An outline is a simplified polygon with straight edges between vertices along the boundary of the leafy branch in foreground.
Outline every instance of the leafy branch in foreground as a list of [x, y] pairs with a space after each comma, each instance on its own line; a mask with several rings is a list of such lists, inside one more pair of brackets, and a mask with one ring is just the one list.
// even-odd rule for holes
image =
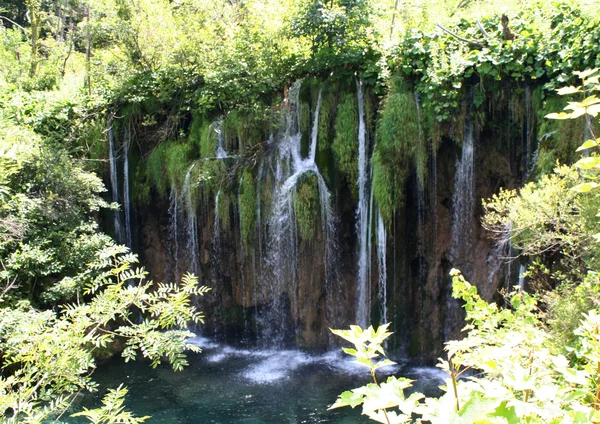
[[104, 424], [121, 423], [136, 424], [144, 422], [151, 417], [147, 416], [141, 417], [134, 417], [131, 413], [124, 410], [124, 398], [128, 391], [126, 388], [121, 385], [116, 389], [111, 389], [103, 399], [103, 406], [97, 409], [91, 410], [84, 408], [84, 411], [71, 415], [74, 417], [84, 416], [91, 422], [95, 424]]
[[[363, 405], [363, 414], [375, 421], [388, 424], [427, 421], [434, 423], [510, 423], [523, 421], [530, 423], [579, 423], [598, 422], [600, 418], [600, 314], [594, 309], [583, 315], [579, 327], [575, 332], [578, 342], [569, 355], [555, 354], [548, 348], [550, 334], [542, 323], [536, 300], [525, 292], [516, 290], [506, 296], [511, 309], [502, 309], [493, 303], [489, 304], [479, 297], [476, 287], [469, 284], [457, 270], [452, 270], [453, 296], [465, 301], [467, 335], [463, 340], [447, 342], [448, 360], [441, 360], [438, 366], [449, 374], [443, 394], [440, 398], [426, 397], [419, 393], [412, 393], [407, 399], [403, 391], [411, 386], [411, 380], [389, 376], [387, 383], [373, 383], [341, 394], [332, 408]], [[353, 343], [356, 349], [343, 349], [370, 369], [373, 376], [379, 364], [385, 361], [373, 362], [373, 358], [383, 355], [382, 341], [389, 335], [386, 325], [376, 331], [371, 328], [365, 331], [354, 325], [350, 331], [332, 331]]]
[[146, 271], [142, 268], [132, 268], [137, 262], [137, 257], [129, 253], [127, 247], [114, 245], [101, 252], [96, 262], [90, 265], [85, 272], [89, 281], [86, 292], [90, 298], [89, 302], [66, 305], [60, 314], [50, 311], [38, 311], [24, 301], [15, 308], [0, 308], [0, 340], [3, 368], [0, 377], [0, 416], [6, 422], [40, 422], [50, 416], [62, 414], [81, 390], [93, 391], [98, 387], [90, 377], [95, 368], [94, 354], [118, 342], [124, 347], [122, 354], [126, 361], [133, 360], [139, 355], [150, 360], [155, 368], [165, 357], [175, 370], [181, 370], [187, 363], [184, 350], [199, 351], [197, 347], [187, 343], [186, 339], [194, 335], [187, 330], [188, 322], [203, 323], [203, 315], [192, 306], [191, 297], [201, 295], [209, 291], [205, 286], [198, 287], [197, 278], [190, 274], [184, 275], [181, 284], [145, 282]]

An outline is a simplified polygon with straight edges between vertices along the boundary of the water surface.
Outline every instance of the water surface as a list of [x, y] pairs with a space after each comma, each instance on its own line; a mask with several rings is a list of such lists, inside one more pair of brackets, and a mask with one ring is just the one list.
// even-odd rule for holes
[[[367, 368], [353, 362], [351, 358], [337, 351], [320, 355], [310, 354], [297, 350], [251, 350], [239, 349], [217, 344], [205, 339], [194, 339], [203, 348], [202, 354], [189, 354], [190, 365], [182, 372], [174, 372], [166, 365], [153, 369], [144, 360], [126, 364], [119, 357], [98, 368], [93, 377], [102, 385], [98, 392], [85, 397], [77, 407], [85, 406], [89, 408], [98, 407], [107, 387], [116, 387], [122, 383], [130, 389], [126, 399], [127, 409], [139, 416], [151, 415], [150, 423], [190, 423], [247, 424], [328, 423], [351, 424], [372, 423], [362, 415], [360, 409], [343, 408], [331, 411], [327, 410], [341, 392], [366, 384], [371, 381]], [[382, 369], [380, 379], [393, 374], [419, 379], [416, 388], [432, 394], [442, 382], [443, 374], [435, 368], [416, 368], [403, 364]], [[71, 418], [69, 423], [83, 422]]]

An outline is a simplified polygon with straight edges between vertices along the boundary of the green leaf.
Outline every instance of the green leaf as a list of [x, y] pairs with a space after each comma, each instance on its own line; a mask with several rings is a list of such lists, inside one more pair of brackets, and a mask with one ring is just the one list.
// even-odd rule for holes
[[590, 139], [586, 141], [581, 145], [581, 146], [576, 149], [577, 152], [581, 151], [596, 147], [599, 145], [598, 141], [599, 139], [596, 140]]
[[592, 182], [585, 182], [574, 187], [570, 190], [576, 191], [582, 193], [586, 193], [591, 191], [599, 186], [599, 184]]
[[327, 409], [329, 410], [347, 406], [351, 406], [353, 408], [363, 403], [363, 394], [357, 393], [353, 391], [346, 391], [340, 394], [338, 398], [334, 404]]
[[592, 169], [596, 167], [600, 164], [600, 157], [596, 157], [592, 156], [593, 157], [586, 157], [581, 159], [575, 163], [575, 166], [579, 168], [586, 169]]
[[581, 91], [579, 88], [572, 86], [568, 86], [570, 87], [565, 87], [557, 89], [557, 93], [560, 95], [564, 95], [573, 94], [577, 93]]

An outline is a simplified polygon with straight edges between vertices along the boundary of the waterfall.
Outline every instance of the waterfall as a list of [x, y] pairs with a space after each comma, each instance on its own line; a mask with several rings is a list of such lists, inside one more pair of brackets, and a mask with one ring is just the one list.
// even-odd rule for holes
[[524, 290], [525, 288], [525, 274], [527, 270], [527, 266], [522, 264], [521, 264], [519, 269], [519, 273], [518, 284], [520, 290]]
[[197, 218], [193, 195], [193, 188], [191, 184], [191, 175], [196, 163], [191, 165], [186, 174], [182, 191], [182, 195], [184, 196], [184, 205], [187, 219], [185, 224], [186, 244], [186, 249], [190, 258], [189, 271], [197, 275], [199, 271], [198, 253], [198, 237]]
[[[112, 118], [110, 118], [108, 131], [109, 143], [109, 154], [110, 176], [112, 195], [112, 202], [119, 203], [118, 181], [117, 168], [117, 151], [114, 134], [112, 126]], [[123, 243], [121, 218], [119, 209], [115, 209], [113, 212], [113, 217], [115, 238], [118, 243]]]
[[174, 268], [171, 273], [172, 275], [173, 281], [179, 281], [180, 276], [179, 273], [179, 239], [178, 235], [179, 231], [179, 203], [178, 194], [175, 186], [172, 185], [169, 198], [169, 207], [168, 211], [169, 217], [169, 243], [171, 256]]
[[358, 113], [359, 117], [358, 140], [359, 155], [358, 160], [358, 182], [359, 200], [356, 212], [356, 225], [359, 243], [358, 264], [356, 317], [356, 324], [364, 328], [368, 325], [370, 305], [369, 286], [369, 279], [368, 279], [370, 268], [368, 246], [369, 242], [368, 237], [368, 197], [368, 158], [365, 121], [363, 83], [357, 79]]
[[258, 318], [259, 325], [262, 329], [261, 339], [270, 346], [281, 345], [289, 328], [289, 322], [286, 312], [288, 308], [292, 314], [299, 311], [297, 250], [299, 240], [294, 205], [294, 196], [297, 184], [304, 175], [313, 174], [316, 178], [319, 195], [321, 226], [325, 239], [325, 268], [327, 274], [332, 262], [332, 258], [335, 251], [334, 242], [334, 221], [329, 190], [315, 162], [318, 134], [318, 120], [321, 103], [322, 91], [320, 91], [313, 115], [313, 124], [308, 158], [303, 158], [301, 154], [300, 111], [299, 97], [301, 84], [298, 80], [290, 89], [286, 100], [287, 108], [285, 116], [285, 131], [278, 144], [275, 172], [275, 192], [273, 198], [273, 209], [268, 225], [266, 265], [270, 272], [270, 278], [265, 287], [264, 299], [268, 304]]
[[124, 155], [124, 169], [123, 176], [124, 174], [123, 189], [123, 200], [125, 223], [125, 241], [127, 246], [131, 249], [132, 247], [131, 213], [130, 189], [129, 180], [129, 158], [130, 136], [130, 130], [129, 125], [126, 125], [124, 131], [124, 139], [123, 143]]
[[474, 201], [474, 131], [471, 113], [471, 105], [469, 105], [469, 111], [465, 121], [465, 136], [462, 148], [462, 155], [456, 166], [453, 200], [453, 207], [451, 237], [452, 242], [450, 254], [451, 258], [455, 263], [460, 259], [467, 259], [471, 253], [473, 232], [472, 228]]
[[[421, 165], [417, 157], [417, 235], [418, 276], [420, 287], [424, 287], [426, 280], [425, 252], [426, 248], [425, 243], [425, 198], [424, 181], [422, 181], [422, 172], [418, 172]], [[419, 95], [415, 90], [414, 95], [417, 113], [418, 135], [418, 151], [424, 152], [425, 150], [423, 132], [421, 124], [421, 100]]]
[[220, 223], [219, 210], [219, 204], [221, 193], [218, 189], [215, 199], [214, 219], [213, 228], [213, 251], [214, 255], [213, 260], [213, 266], [216, 270], [213, 275], [213, 283], [218, 283], [217, 279], [219, 274], [217, 265], [219, 262], [221, 251]]
[[387, 323], [387, 274], [386, 259], [387, 235], [383, 219], [379, 210], [378, 209], [377, 218], [377, 244], [378, 272], [379, 279], [378, 280], [378, 295], [381, 313], [380, 324], [384, 324]]
[[[212, 317], [216, 322], [222, 319], [224, 309], [223, 304], [223, 286], [222, 282], [223, 276], [222, 274], [223, 270], [223, 251], [221, 241], [221, 226], [219, 213], [221, 190], [219, 189], [214, 199], [213, 242], [211, 256], [211, 276], [212, 296], [216, 299], [217, 303], [213, 306]], [[217, 337], [219, 336], [219, 330], [217, 326], [215, 326], [213, 335]]]
[[240, 271], [241, 293], [241, 300], [243, 305], [247, 304], [246, 303], [246, 295], [245, 297], [246, 289], [245, 262], [245, 257], [243, 237], [242, 236], [243, 232], [242, 225], [243, 225], [242, 218], [242, 210], [240, 188], [242, 187], [244, 174], [242, 173], [239, 183], [238, 196], [238, 211], [237, 215], [239, 222], [239, 257]]
[[214, 129], [218, 136], [218, 143], [216, 151], [216, 158], [221, 159], [227, 158], [229, 157], [224, 147], [224, 133], [222, 127], [223, 118], [221, 117], [215, 122]]
[[[469, 265], [472, 253], [474, 198], [474, 131], [472, 119], [472, 98], [469, 98], [468, 112], [465, 121], [465, 132], [461, 158], [457, 161], [452, 201], [453, 207], [451, 233], [450, 260], [454, 267], [461, 267], [469, 278]], [[443, 331], [445, 340], [449, 340], [453, 335], [462, 321], [463, 316], [459, 302], [451, 297], [452, 288], [450, 284], [446, 293], [446, 313]]]

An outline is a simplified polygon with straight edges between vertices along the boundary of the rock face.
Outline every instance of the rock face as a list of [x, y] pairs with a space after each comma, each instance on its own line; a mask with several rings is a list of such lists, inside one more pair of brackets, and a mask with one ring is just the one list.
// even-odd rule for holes
[[[535, 120], [532, 113], [524, 113], [534, 107], [527, 87], [501, 86], [504, 103], [490, 99], [475, 108], [468, 92], [455, 121], [439, 125], [439, 135], [426, 157], [427, 176], [420, 182], [412, 164], [402, 187], [405, 201], [386, 225], [379, 226], [378, 206], [372, 195], [370, 161], [359, 165], [365, 155], [369, 160], [377, 140], [375, 114], [369, 111], [378, 100], [362, 90], [360, 83], [347, 89], [349, 102], [359, 102], [354, 115], [355, 138], [346, 141], [349, 151], [343, 158], [331, 137], [341, 130], [343, 122], [333, 116], [325, 94], [312, 88], [308, 96], [299, 83], [290, 88], [281, 108], [279, 124], [269, 130], [272, 135], [246, 174], [231, 183], [208, 190], [195, 180], [199, 192], [193, 208], [186, 202], [187, 191], [174, 185], [169, 199], [152, 192], [150, 206], [131, 205], [138, 231], [134, 241], [154, 280], [177, 280], [186, 270], [196, 269], [201, 281], [213, 290], [197, 302], [208, 318], [199, 332], [237, 343], [326, 349], [336, 345], [327, 328], [348, 327], [364, 317], [370, 325], [392, 321], [391, 330], [396, 333], [388, 348], [430, 362], [443, 354], [443, 342], [460, 335], [464, 317], [459, 303], [451, 298], [449, 270], [458, 267], [487, 300], [499, 299], [498, 290], [506, 285], [506, 267], [501, 260], [502, 254], [483, 231], [479, 223], [482, 212], [481, 200], [497, 192], [500, 187], [516, 188], [526, 180], [534, 156]], [[237, 159], [221, 141], [213, 161], [220, 161], [229, 169], [235, 169]], [[248, 181], [252, 181], [252, 202], [248, 203]], [[364, 130], [364, 153], [358, 147]], [[360, 177], [368, 179], [362, 188], [358, 186]], [[318, 132], [328, 128], [327, 137]]]

